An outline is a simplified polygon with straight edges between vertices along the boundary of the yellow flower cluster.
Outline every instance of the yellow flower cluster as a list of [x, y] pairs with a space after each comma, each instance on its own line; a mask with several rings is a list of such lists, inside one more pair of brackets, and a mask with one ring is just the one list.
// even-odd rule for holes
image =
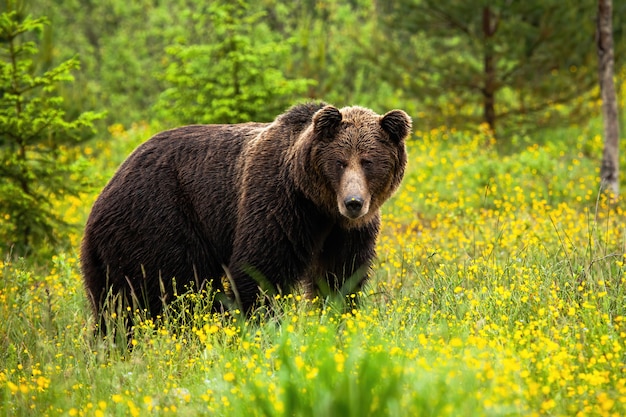
[[[578, 138], [578, 152], [560, 148], [554, 142], [544, 145], [532, 144], [513, 156], [501, 155], [497, 146], [485, 147], [492, 139], [481, 135], [451, 139], [455, 132], [438, 131], [417, 134], [417, 141], [411, 147], [409, 176], [383, 220], [383, 235], [379, 243], [380, 262], [375, 293], [388, 294], [387, 306], [393, 308], [399, 304], [407, 316], [416, 311], [429, 316], [427, 349], [449, 345], [453, 353], [437, 352], [439, 358], [451, 355], [469, 366], [480, 362], [477, 376], [494, 384], [489, 396], [476, 392], [487, 407], [505, 404], [524, 405], [524, 413], [568, 415], [622, 415], [626, 406], [623, 350], [626, 339], [624, 320], [624, 261], [626, 217], [619, 202], [611, 205], [605, 195], [598, 195], [597, 160], [584, 154], [583, 149], [593, 150], [594, 155], [601, 155], [601, 139], [596, 135]], [[397, 299], [398, 292], [413, 300], [408, 304]], [[441, 338], [433, 340], [433, 334], [442, 334]], [[464, 334], [460, 339], [450, 336]]]

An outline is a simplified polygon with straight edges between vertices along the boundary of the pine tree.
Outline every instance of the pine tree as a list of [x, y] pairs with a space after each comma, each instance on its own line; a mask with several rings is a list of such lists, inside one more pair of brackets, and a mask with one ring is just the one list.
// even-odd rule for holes
[[68, 226], [54, 208], [53, 203], [68, 194], [77, 194], [84, 185], [81, 174], [84, 165], [78, 162], [72, 149], [87, 138], [84, 130], [93, 130], [93, 122], [103, 115], [90, 112], [85, 112], [73, 120], [67, 120], [63, 106], [63, 98], [57, 94], [58, 83], [73, 81], [71, 72], [79, 68], [78, 59], [71, 59], [38, 75], [36, 62], [38, 47], [34, 41], [47, 23], [46, 18], [33, 18], [26, 16], [20, 11], [12, 10], [0, 14], [0, 180], [0, 245], [18, 254], [34, 249], [47, 241], [53, 244], [63, 240]]
[[281, 67], [289, 50], [286, 46], [290, 41], [277, 41], [263, 20], [264, 13], [254, 9], [250, 1], [214, 1], [208, 6], [206, 15], [199, 17], [205, 20], [199, 24], [206, 29], [207, 38], [201, 43], [187, 45], [184, 39], [166, 49], [171, 57], [165, 70], [164, 80], [168, 87], [161, 95], [156, 107], [163, 119], [174, 118], [173, 123], [234, 123], [248, 121], [270, 121], [295, 101], [303, 96], [310, 81], [303, 79], [287, 79]]

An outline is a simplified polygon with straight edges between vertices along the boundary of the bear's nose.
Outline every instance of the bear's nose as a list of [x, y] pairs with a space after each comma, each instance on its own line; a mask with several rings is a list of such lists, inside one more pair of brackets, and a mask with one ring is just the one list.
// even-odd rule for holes
[[351, 217], [358, 217], [365, 201], [361, 197], [351, 196], [344, 200], [344, 204], [348, 212]]

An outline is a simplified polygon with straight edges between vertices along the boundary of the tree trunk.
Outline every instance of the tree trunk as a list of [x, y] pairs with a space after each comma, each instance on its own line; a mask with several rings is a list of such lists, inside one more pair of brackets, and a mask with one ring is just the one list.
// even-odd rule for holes
[[612, 26], [612, 0], [598, 0], [597, 30], [596, 36], [599, 65], [599, 81], [601, 93], [604, 128], [604, 148], [600, 174], [601, 178], [601, 190], [612, 192], [613, 198], [617, 198], [619, 191], [619, 121], [615, 87], [613, 78], [614, 72], [614, 60]]
[[495, 108], [496, 74], [494, 51], [492, 39], [497, 29], [498, 21], [497, 17], [492, 12], [488, 5], [483, 8], [483, 15], [482, 20], [483, 26], [484, 48], [484, 74], [483, 97], [483, 103], [484, 121], [488, 124], [491, 131], [495, 132], [496, 117]]

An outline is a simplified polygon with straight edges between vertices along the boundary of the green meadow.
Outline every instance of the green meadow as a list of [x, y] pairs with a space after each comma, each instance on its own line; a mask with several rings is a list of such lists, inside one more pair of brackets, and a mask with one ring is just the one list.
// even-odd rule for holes
[[237, 313], [215, 314], [209, 309], [212, 294], [183, 294], [158, 324], [138, 313], [131, 350], [113, 341], [93, 338], [93, 320], [81, 280], [78, 249], [84, 221], [99, 190], [132, 149], [157, 131], [148, 125], [110, 127], [111, 140], [95, 142], [82, 149], [98, 187], [80, 196], [55, 203], [66, 220], [77, 225], [70, 246], [53, 250], [50, 255], [19, 258], [4, 252], [0, 261], [0, 414], [7, 416], [133, 416], [154, 415], [209, 416], [618, 416], [626, 414], [626, 343], [625, 226], [624, 199], [613, 202], [598, 194], [600, 157], [602, 152], [601, 122], [511, 139], [503, 145], [483, 130], [459, 131], [444, 127], [422, 131], [418, 117], [409, 146], [409, 167], [401, 189], [385, 206], [377, 260], [360, 309], [345, 313], [340, 299], [305, 299], [299, 294], [276, 295], [268, 313], [246, 322]]

